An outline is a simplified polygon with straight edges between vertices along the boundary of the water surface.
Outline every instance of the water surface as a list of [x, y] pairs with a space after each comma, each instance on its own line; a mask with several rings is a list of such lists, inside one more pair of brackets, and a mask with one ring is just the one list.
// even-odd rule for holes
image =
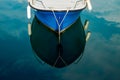
[[82, 24], [86, 19], [90, 21], [89, 27], [88, 30], [92, 32], [92, 34], [89, 40], [86, 44], [83, 57], [82, 58], [78, 64], [73, 64], [65, 68], [59, 69], [54, 68], [46, 64], [43, 65], [39, 63], [37, 59], [35, 58], [34, 53], [32, 49], [30, 41], [30, 37], [28, 36], [27, 27], [26, 9], [27, 3], [25, 0], [10, 0], [12, 1], [4, 0], [0, 0], [0, 80], [120, 80], [119, 73], [120, 75], [120, 59], [119, 61], [120, 53], [120, 17], [119, 19], [120, 10], [119, 5], [120, 1], [118, 0], [101, 1], [96, 0], [92, 1], [93, 7], [93, 11], [91, 12], [87, 11], [89, 10], [84, 10], [81, 14]]

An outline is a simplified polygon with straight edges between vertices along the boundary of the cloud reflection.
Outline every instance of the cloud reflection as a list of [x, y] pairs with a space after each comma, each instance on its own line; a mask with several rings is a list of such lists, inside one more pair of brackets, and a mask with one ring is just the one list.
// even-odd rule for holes
[[95, 14], [96, 16], [104, 18], [109, 21], [119, 22], [120, 24], [120, 17], [119, 19], [118, 14], [120, 14], [120, 6], [119, 8], [120, 1], [118, 0], [112, 0], [106, 1], [108, 0], [104, 1], [96, 0], [91, 0], [93, 5], [93, 9], [94, 7], [93, 12], [97, 13], [99, 14]]

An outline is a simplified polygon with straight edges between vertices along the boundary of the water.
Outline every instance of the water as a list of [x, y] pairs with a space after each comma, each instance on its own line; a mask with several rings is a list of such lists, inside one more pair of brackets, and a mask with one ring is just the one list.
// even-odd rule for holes
[[89, 27], [88, 30], [92, 32], [92, 34], [90, 38], [86, 43], [84, 53], [82, 58], [78, 64], [73, 64], [65, 68], [60, 69], [54, 68], [46, 64], [40, 64], [34, 55], [34, 53], [32, 49], [30, 41], [30, 37], [28, 35], [27, 29], [27, 25], [26, 10], [27, 2], [23, 0], [10, 0], [12, 1], [4, 0], [0, 0], [0, 80], [52, 80], [120, 80], [119, 73], [120, 75], [120, 63], [119, 59], [120, 55], [120, 21], [119, 17], [120, 11], [119, 5], [120, 1], [118, 0], [114, 0], [104, 1], [104, 2], [96, 0], [92, 1], [93, 5], [93, 10], [92, 12], [88, 12], [87, 10], [83, 11], [81, 15], [82, 22], [83, 24], [86, 19], [90, 21]]

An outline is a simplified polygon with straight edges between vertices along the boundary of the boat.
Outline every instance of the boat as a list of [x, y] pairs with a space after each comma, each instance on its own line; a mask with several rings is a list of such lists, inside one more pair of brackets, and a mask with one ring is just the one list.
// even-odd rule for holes
[[31, 14], [30, 9], [31, 7], [36, 10], [34, 14], [35, 14], [35, 15], [38, 19], [41, 22], [45, 25], [52, 30], [60, 33], [61, 32], [65, 30], [71, 26], [79, 17], [82, 10], [84, 10], [87, 6], [90, 11], [92, 8], [90, 1], [91, 0], [28, 0], [29, 5], [28, 5], [27, 9], [29, 10], [27, 10], [28, 18], [29, 19], [31, 18]]
[[54, 67], [58, 68], [62, 68], [67, 66], [71, 64], [77, 60], [78, 59], [77, 63], [79, 60], [79, 58], [83, 53], [86, 41], [89, 39], [91, 33], [89, 32], [88, 31], [86, 35], [85, 32], [86, 28], [87, 29], [89, 22], [90, 21], [86, 21], [84, 27], [81, 22], [80, 15], [81, 11], [88, 7], [89, 10], [92, 10], [92, 6], [91, 5], [90, 0], [50, 0], [28, 0], [29, 5], [27, 7], [27, 15], [29, 22], [30, 22], [31, 16], [31, 8], [35, 9], [34, 11], [35, 17], [33, 20], [32, 24], [28, 22], [28, 33], [30, 37], [30, 39], [31, 45], [34, 51], [38, 58], [36, 59], [40, 59], [46, 63]]

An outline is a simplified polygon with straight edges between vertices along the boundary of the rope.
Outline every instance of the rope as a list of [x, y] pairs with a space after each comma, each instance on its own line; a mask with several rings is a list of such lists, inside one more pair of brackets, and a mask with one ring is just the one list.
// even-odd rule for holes
[[[61, 26], [67, 15], [69, 11], [68, 8], [61, 22], [59, 24], [59, 22], [55, 14], [55, 12], [52, 8], [53, 15], [55, 19], [58, 26], [58, 33], [59, 45], [60, 43], [60, 33], [61, 31], [60, 30]], [[59, 58], [60, 58], [65, 65], [67, 65], [67, 64], [62, 58], [60, 54], [60, 53], [59, 51], [59, 55], [55, 62], [53, 66], [55, 66]]]
[[60, 28], [67, 15], [69, 11], [70, 10], [67, 10], [61, 22], [59, 23], [57, 18], [55, 14], [55, 12], [56, 11], [52, 10], [53, 14], [59, 28]]
[[58, 31], [59, 39], [59, 44], [60, 42], [60, 33], [61, 31], [60, 30], [61, 26], [67, 15], [69, 11], [70, 10], [67, 10], [61, 22], [59, 23], [57, 18], [55, 14], [55, 12], [52, 8], [53, 15], [57, 23], [58, 27]]

